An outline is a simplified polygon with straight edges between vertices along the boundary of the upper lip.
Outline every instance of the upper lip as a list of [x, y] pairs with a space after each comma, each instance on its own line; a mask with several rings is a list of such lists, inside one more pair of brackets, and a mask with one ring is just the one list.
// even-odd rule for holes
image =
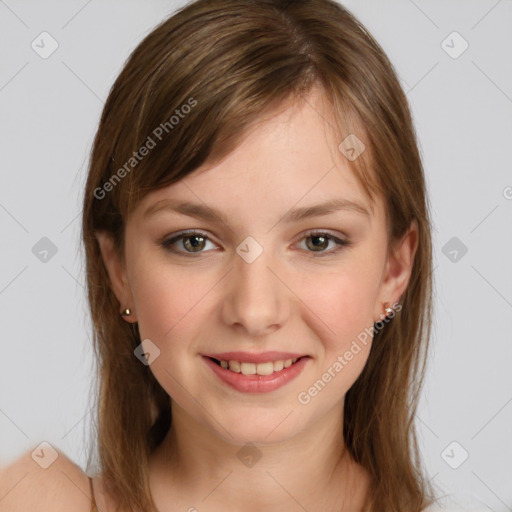
[[305, 357], [305, 354], [301, 354], [288, 352], [270, 351], [258, 353], [254, 353], [237, 351], [231, 352], [203, 354], [206, 357], [215, 358], [213, 359], [228, 361], [234, 361], [256, 363], [271, 362]]

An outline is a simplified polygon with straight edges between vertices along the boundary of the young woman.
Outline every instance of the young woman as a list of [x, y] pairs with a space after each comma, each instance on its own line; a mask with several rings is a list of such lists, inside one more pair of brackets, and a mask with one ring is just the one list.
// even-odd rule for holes
[[431, 319], [431, 235], [424, 176], [408, 104], [392, 66], [377, 42], [347, 10], [331, 0], [199, 0], [186, 6], [152, 31], [132, 54], [108, 96], [93, 147], [83, 206], [83, 234], [89, 299], [99, 371], [97, 440], [101, 471], [90, 479], [63, 455], [45, 472], [26, 457], [6, 473], [4, 494], [25, 474], [32, 492], [9, 491], [0, 509], [135, 511], [257, 511], [420, 512], [435, 501], [421, 463], [414, 428], [414, 417], [424, 372]]

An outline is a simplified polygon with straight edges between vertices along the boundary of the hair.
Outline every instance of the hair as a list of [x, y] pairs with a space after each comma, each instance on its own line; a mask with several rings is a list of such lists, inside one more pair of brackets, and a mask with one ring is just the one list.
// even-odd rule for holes
[[367, 470], [372, 478], [365, 511], [417, 512], [434, 501], [418, 449], [414, 420], [426, 367], [432, 315], [432, 255], [429, 207], [423, 168], [409, 106], [394, 69], [381, 47], [349, 10], [331, 0], [198, 0], [183, 7], [149, 33], [130, 55], [109, 93], [93, 144], [83, 204], [82, 236], [85, 249], [87, 287], [97, 365], [97, 449], [104, 484], [122, 509], [148, 511], [156, 508], [151, 496], [148, 475], [149, 458], [171, 427], [171, 399], [146, 366], [141, 364], [132, 352], [141, 342], [137, 325], [125, 322], [118, 314], [122, 307], [114, 295], [95, 235], [99, 230], [111, 234], [120, 257], [124, 258], [124, 228], [129, 214], [147, 193], [179, 181], [204, 163], [217, 162], [234, 151], [255, 124], [284, 104], [302, 99], [317, 85], [331, 104], [340, 142], [354, 132], [367, 148], [357, 160], [347, 162], [372, 201], [377, 194], [385, 200], [389, 248], [415, 223], [419, 239], [409, 284], [401, 299], [401, 313], [376, 333], [365, 368], [345, 396], [343, 435], [350, 456]]

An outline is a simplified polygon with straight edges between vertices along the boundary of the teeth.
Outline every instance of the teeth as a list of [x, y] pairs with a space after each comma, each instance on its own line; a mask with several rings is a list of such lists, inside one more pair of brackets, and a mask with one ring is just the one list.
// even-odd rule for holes
[[274, 365], [274, 371], [279, 371], [283, 369], [284, 367], [284, 361], [275, 361], [273, 367]]
[[256, 373], [259, 375], [269, 375], [273, 373], [274, 372], [273, 363], [274, 362], [266, 362], [262, 363], [258, 363], [256, 366]]
[[[230, 368], [233, 372], [240, 373], [241, 371], [241, 366], [240, 362], [236, 361], [229, 361], [229, 370]], [[224, 362], [226, 361], [221, 361], [221, 363]], [[226, 368], [228, 367], [227, 365]]]
[[299, 359], [297, 358], [293, 359], [283, 360], [258, 363], [241, 362], [232, 360], [228, 361], [221, 360], [220, 365], [222, 368], [227, 369], [236, 373], [241, 373], [245, 375], [270, 375], [274, 372], [277, 372], [289, 367]]
[[257, 370], [257, 365], [253, 363], [248, 363], [242, 362], [240, 366], [241, 368], [241, 372], [245, 375], [252, 375], [256, 374]]

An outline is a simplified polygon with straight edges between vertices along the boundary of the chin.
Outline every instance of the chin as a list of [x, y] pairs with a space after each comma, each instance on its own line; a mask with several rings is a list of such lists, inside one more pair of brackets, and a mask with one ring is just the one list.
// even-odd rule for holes
[[210, 425], [215, 431], [217, 435], [223, 439], [226, 443], [242, 446], [251, 443], [258, 445], [268, 445], [285, 442], [298, 433], [300, 429], [296, 427], [297, 415], [297, 411], [292, 412], [292, 408], [281, 410], [266, 410], [260, 407], [251, 410], [246, 408], [242, 411], [224, 411], [221, 423], [225, 430], [217, 424]]

